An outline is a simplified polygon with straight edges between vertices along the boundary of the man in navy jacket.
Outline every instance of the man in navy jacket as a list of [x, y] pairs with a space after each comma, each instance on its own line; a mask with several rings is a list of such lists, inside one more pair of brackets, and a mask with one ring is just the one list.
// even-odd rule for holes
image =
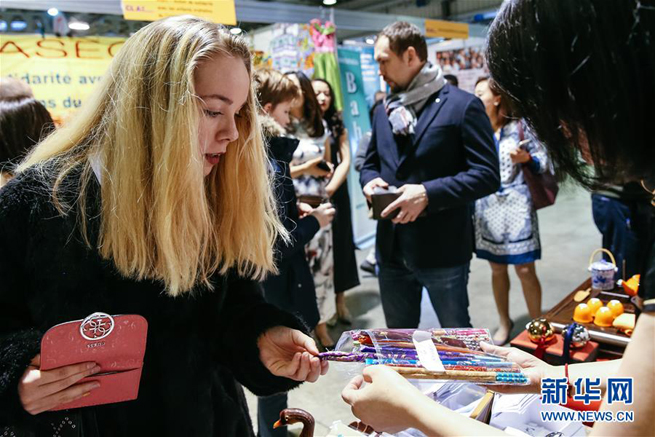
[[426, 42], [419, 29], [409, 23], [397, 22], [386, 27], [379, 35], [375, 47], [375, 59], [379, 63], [381, 75], [391, 88], [392, 93], [374, 113], [372, 136], [360, 177], [365, 196], [369, 199], [375, 188], [398, 187], [402, 195], [382, 212], [383, 217], [398, 209], [395, 219], [378, 221], [376, 244], [381, 298], [387, 326], [391, 328], [416, 328], [419, 323], [422, 288], [426, 287], [442, 327], [469, 327], [467, 286], [470, 261], [473, 251], [472, 206], [475, 200], [497, 191], [500, 185], [498, 158], [491, 126], [483, 105], [477, 97], [445, 83], [441, 70], [428, 62]]

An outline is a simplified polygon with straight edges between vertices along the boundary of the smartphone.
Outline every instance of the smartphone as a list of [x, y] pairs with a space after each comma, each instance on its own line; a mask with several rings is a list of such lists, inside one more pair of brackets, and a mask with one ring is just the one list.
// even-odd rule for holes
[[318, 168], [325, 171], [329, 172], [332, 170], [328, 162], [324, 160], [322, 160], [315, 166]]

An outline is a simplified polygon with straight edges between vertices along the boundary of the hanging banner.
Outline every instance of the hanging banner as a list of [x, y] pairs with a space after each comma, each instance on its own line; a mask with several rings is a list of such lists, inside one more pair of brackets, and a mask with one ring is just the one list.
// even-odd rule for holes
[[468, 24], [441, 20], [435, 20], [425, 19], [425, 36], [429, 38], [432, 37], [438, 37], [456, 39], [467, 39], [469, 36], [469, 28]]
[[124, 17], [126, 20], [147, 21], [155, 21], [159, 19], [172, 16], [185, 15], [189, 14], [210, 20], [214, 22], [229, 25], [236, 25], [236, 17], [234, 0], [122, 0], [121, 3]]
[[81, 106], [85, 98], [102, 77], [111, 61], [125, 41], [125, 38], [96, 37], [85, 37], [75, 38], [33, 35], [19, 35], [1, 34], [0, 39], [0, 76], [9, 76], [22, 80], [32, 88], [35, 98], [43, 103], [56, 121], [60, 122], [73, 111]]
[[358, 51], [360, 54], [360, 58], [361, 70], [365, 96], [368, 108], [371, 108], [375, 102], [375, 96], [376, 92], [381, 91], [378, 64], [374, 59], [374, 48], [369, 45], [365, 46], [359, 45], [350, 45], [346, 47], [349, 50]]
[[[348, 131], [351, 154], [354, 157], [362, 137], [371, 131], [371, 127], [368, 112], [359, 51], [342, 48], [337, 49], [344, 105], [342, 113], [345, 125]], [[359, 183], [359, 173], [355, 171], [352, 165], [348, 175], [348, 186], [350, 193], [352, 212], [353, 231], [356, 245], [360, 247], [371, 241], [375, 233], [375, 222], [368, 218], [368, 208]]]

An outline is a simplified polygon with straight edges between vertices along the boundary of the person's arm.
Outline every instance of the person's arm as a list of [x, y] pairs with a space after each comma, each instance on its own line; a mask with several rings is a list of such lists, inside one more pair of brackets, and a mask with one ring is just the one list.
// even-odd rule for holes
[[[319, 157], [308, 161], [302, 164], [296, 165], [290, 165], [290, 175], [293, 179], [303, 175], [307, 175], [317, 177], [323, 177], [327, 176], [332, 172], [318, 168], [317, 164], [324, 160], [324, 157]], [[325, 160], [328, 162], [330, 160]]]
[[290, 175], [293, 179], [303, 175], [308, 174], [314, 166], [324, 158], [320, 157], [305, 162], [301, 164], [295, 165], [290, 165]]
[[19, 396], [18, 389], [19, 381], [34, 357], [38, 354], [43, 333], [35, 327], [25, 301], [24, 290], [26, 282], [19, 262], [24, 258], [23, 249], [25, 245], [26, 231], [29, 209], [24, 195], [13, 185], [4, 186], [0, 194], [0, 355], [0, 427], [7, 425], [15, 425], [32, 419], [23, 408]]
[[547, 171], [550, 167], [550, 165], [547, 153], [544, 147], [538, 142], [536, 140], [532, 134], [528, 132], [527, 137], [531, 140], [526, 146], [526, 151], [530, 154], [530, 159], [527, 164], [534, 172], [539, 173], [543, 173]]
[[350, 148], [348, 140], [348, 134], [345, 128], [339, 140], [339, 154], [341, 161], [336, 167], [333, 175], [330, 181], [326, 187], [327, 194], [330, 197], [338, 190], [347, 178], [347, 175], [350, 168], [351, 157], [350, 152]]
[[[565, 366], [553, 366], [535, 357], [529, 353], [513, 347], [504, 347], [481, 343], [482, 349], [486, 352], [505, 358], [520, 365], [530, 384], [523, 386], [508, 385], [508, 386], [497, 385], [493, 387], [493, 391], [506, 394], [527, 393], [541, 393], [541, 379], [546, 378], [565, 378]], [[605, 390], [607, 378], [617, 374], [622, 360], [607, 361], [588, 363], [582, 363], [569, 365], [569, 376], [572, 383], [577, 379], [588, 377], [601, 379], [601, 389]]]
[[252, 280], [240, 277], [235, 273], [231, 273], [227, 280], [222, 310], [218, 317], [217, 328], [221, 334], [217, 350], [217, 358], [231, 370], [237, 380], [255, 394], [259, 396], [265, 396], [291, 389], [299, 385], [299, 381], [313, 381], [327, 371], [327, 362], [322, 364], [316, 356], [318, 352], [314, 343], [306, 334], [310, 331], [299, 318], [271, 304], [265, 302], [260, 284]]
[[501, 430], [479, 421], [455, 412], [437, 403], [433, 400], [423, 395], [422, 397], [418, 397], [414, 406], [418, 410], [414, 413], [417, 419], [412, 427], [417, 429], [429, 436], [505, 436], [509, 435]]
[[290, 241], [286, 242], [279, 240], [276, 243], [276, 256], [280, 259], [285, 259], [299, 252], [304, 251], [305, 247], [318, 231], [320, 227], [319, 221], [314, 217], [309, 215], [295, 222], [288, 217], [284, 218], [283, 224], [290, 234]]
[[[641, 313], [629, 344], [626, 349], [622, 360], [618, 360], [620, 365], [614, 376], [633, 379], [634, 398], [631, 406], [620, 403], [608, 404], [606, 396], [599, 410], [613, 412], [615, 418], [618, 411], [634, 411], [634, 422], [630, 423], [610, 422], [599, 422], [595, 424], [590, 435], [595, 436], [638, 436], [655, 435], [655, 423], [653, 419], [655, 415], [655, 343], [653, 339], [655, 334], [655, 313]], [[581, 372], [578, 377], [594, 377]], [[601, 363], [591, 363], [587, 365], [590, 370], [593, 364]], [[596, 378], [601, 375], [595, 373]]]
[[358, 146], [357, 151], [354, 158], [354, 167], [356, 171], [360, 172], [364, 163], [369, 142], [371, 137], [371, 133], [369, 132], [360, 139]]
[[458, 435], [481, 436], [506, 435], [502, 431], [470, 418], [461, 415], [440, 405], [422, 393], [395, 371], [385, 366], [369, 366], [364, 369], [363, 375], [355, 378], [345, 387], [342, 393], [343, 400], [352, 406], [352, 411], [355, 416], [378, 432], [396, 433], [408, 428], [415, 428], [430, 436], [447, 436]]
[[[377, 431], [396, 432], [410, 427], [418, 429], [429, 436], [454, 435], [466, 436], [491, 435], [506, 435], [502, 431], [470, 418], [462, 416], [438, 404], [423, 394], [398, 373], [385, 366], [370, 366], [365, 368], [362, 376], [355, 377], [343, 390], [342, 395], [343, 400], [352, 406], [353, 414]], [[552, 366], [519, 349], [482, 344], [483, 350], [506, 358], [520, 365], [529, 382], [527, 386], [492, 386], [491, 390], [503, 393], [540, 393], [542, 378], [564, 378], [564, 366]], [[617, 372], [619, 366], [623, 367], [620, 360], [606, 362], [586, 363], [569, 366], [569, 376], [573, 381], [577, 378], [594, 378], [598, 377], [602, 380], [617, 374], [624, 376], [623, 371]], [[641, 392], [635, 398], [635, 405], [641, 401], [644, 424], [652, 417], [652, 406], [643, 406], [649, 403], [646, 399], [653, 396], [653, 373], [651, 360], [650, 365], [640, 366], [642, 378], [638, 383], [635, 379], [635, 387], [643, 387]], [[651, 316], [650, 327], [643, 328], [642, 332], [647, 339], [652, 340], [653, 324], [655, 317]], [[640, 426], [634, 435], [647, 435]], [[653, 347], [651, 343], [646, 351], [652, 355]], [[597, 434], [598, 435], [623, 435], [615, 433]], [[645, 340], [640, 337], [637, 341]], [[636, 376], [627, 372], [629, 376]]]
[[[360, 183], [362, 188], [363, 188], [374, 179], [381, 178], [380, 171], [380, 159], [377, 147], [377, 137], [375, 129], [375, 121], [376, 117], [374, 114], [373, 125], [370, 141], [369, 141], [365, 156], [364, 162], [361, 168], [360, 175]], [[379, 110], [383, 110], [383, 108], [379, 108], [375, 113], [376, 115]]]
[[466, 106], [462, 119], [461, 134], [466, 164], [466, 169], [453, 176], [439, 178], [421, 183], [426, 189], [428, 199], [427, 212], [431, 214], [447, 208], [455, 207], [471, 203], [480, 198], [484, 197], [497, 191], [500, 186], [500, 180], [498, 156], [493, 138], [493, 132], [490, 122], [483, 105], [479, 99], [475, 98]]
[[[299, 215], [292, 209], [297, 209], [297, 199], [293, 190], [293, 182], [285, 174], [284, 166], [279, 166], [280, 170], [275, 173], [275, 193], [278, 200], [278, 216], [282, 222], [285, 228], [289, 231], [290, 239], [286, 242], [279, 238], [276, 240], [275, 249], [276, 259], [282, 259], [287, 258], [299, 252], [304, 250], [305, 245], [313, 238], [320, 228], [320, 224], [318, 219], [309, 215], [296, 221], [291, 218]], [[289, 195], [285, 196], [286, 191]]]

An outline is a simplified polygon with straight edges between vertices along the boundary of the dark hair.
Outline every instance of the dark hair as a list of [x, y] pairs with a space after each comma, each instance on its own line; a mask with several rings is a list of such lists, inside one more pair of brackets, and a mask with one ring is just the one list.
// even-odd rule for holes
[[264, 68], [254, 72], [253, 77], [253, 81], [256, 87], [258, 100], [262, 107], [270, 102], [274, 109], [277, 105], [286, 101], [291, 101], [299, 96], [300, 91], [293, 81], [287, 76], [276, 70], [268, 68]]
[[[499, 89], [548, 149], [557, 168], [588, 186], [593, 186], [600, 182], [621, 182], [632, 179], [652, 177], [655, 172], [655, 151], [652, 128], [652, 107], [655, 100], [655, 42], [652, 37], [655, 26], [655, 11], [644, 6], [637, 0], [511, 0], [504, 4], [490, 28], [486, 55], [489, 69]], [[594, 161], [595, 175], [590, 175], [581, 161], [579, 152], [586, 153], [580, 142], [589, 144], [588, 155]]]
[[0, 100], [0, 171], [12, 173], [11, 166], [17, 164], [30, 150], [37, 143], [53, 130], [54, 126], [52, 118], [46, 108], [38, 101], [31, 97], [24, 96], [8, 99]]
[[304, 118], [303, 122], [307, 129], [309, 136], [315, 138], [323, 136], [325, 132], [322, 117], [321, 111], [310, 80], [302, 71], [292, 71], [285, 74], [289, 75], [293, 74], [298, 78], [304, 99], [303, 108], [303, 114]]
[[345, 129], [343, 121], [341, 112], [336, 110], [335, 103], [335, 95], [332, 86], [326, 80], [322, 79], [313, 79], [312, 82], [321, 82], [327, 85], [330, 93], [331, 97], [330, 105], [323, 115], [323, 119], [325, 120], [332, 135], [334, 139], [338, 141]]
[[458, 83], [459, 84], [457, 76], [456, 76], [452, 74], [445, 74], [444, 77], [444, 79], [450, 83], [452, 85], [456, 87], [458, 87]]
[[425, 38], [420, 30], [416, 25], [407, 22], [399, 21], [388, 25], [377, 35], [389, 38], [389, 46], [392, 52], [398, 56], [402, 56], [409, 47], [414, 47], [418, 56], [421, 61], [427, 61], [427, 46]]

